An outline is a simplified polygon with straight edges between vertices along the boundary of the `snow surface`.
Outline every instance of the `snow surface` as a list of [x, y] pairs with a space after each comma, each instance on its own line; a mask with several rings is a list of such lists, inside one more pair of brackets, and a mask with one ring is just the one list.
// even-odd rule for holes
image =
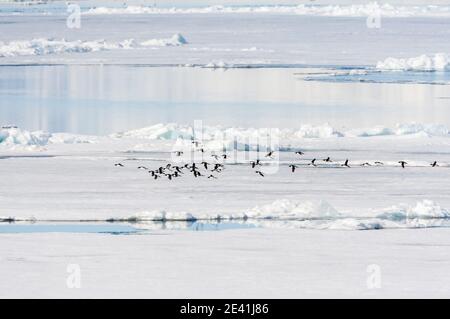
[[[145, 235], [116, 236], [93, 234], [0, 234], [0, 297], [55, 298], [242, 298], [420, 298], [426, 297], [449, 298], [450, 241], [448, 229], [392, 230], [362, 232], [348, 231], [321, 231], [289, 229], [252, 229], [211, 232], [161, 231]], [[81, 288], [68, 288], [68, 265], [79, 265], [81, 273]], [[380, 273], [380, 288], [369, 285], [374, 267]]]
[[[152, 221], [233, 220], [265, 227], [362, 230], [399, 228], [448, 227], [450, 201], [445, 185], [449, 172], [450, 137], [446, 128], [441, 126], [416, 124], [400, 125], [395, 129], [354, 129], [337, 134], [313, 135], [297, 134], [297, 130], [276, 130], [280, 139], [273, 159], [266, 158], [263, 144], [222, 143], [223, 132], [229, 130], [237, 136], [233, 139], [243, 142], [256, 136], [260, 142], [268, 132], [254, 129], [205, 127], [204, 141], [195, 147], [191, 142], [192, 137], [198, 138], [187, 125], [159, 124], [146, 128], [105, 136], [87, 136], [59, 133], [30, 132], [16, 128], [5, 128], [1, 130], [0, 157], [0, 173], [5, 177], [0, 183], [1, 217], [19, 220], [99, 220], [118, 219], [138, 221], [145, 228], [154, 228]], [[223, 173], [214, 173], [219, 179], [195, 178], [186, 170], [182, 177], [170, 181], [166, 179], [154, 180], [146, 170], [137, 170], [139, 166], [155, 169], [168, 163], [181, 165], [193, 161], [198, 163], [205, 161], [225, 164]], [[250, 166], [250, 161], [260, 157], [263, 164], [259, 169], [267, 174], [261, 178]], [[213, 155], [222, 155], [226, 145], [228, 159], [214, 159]], [[308, 165], [313, 158], [318, 158], [316, 168]], [[399, 160], [408, 162], [406, 169], [400, 167]], [[291, 173], [290, 163], [298, 166], [295, 173]], [[178, 157], [172, 152], [184, 150], [183, 156]], [[341, 166], [348, 158], [351, 169]], [[329, 164], [321, 160], [329, 156], [333, 159]], [[299, 149], [306, 155], [300, 156], [293, 153]], [[120, 161], [125, 167], [113, 166]], [[325, 126], [327, 132], [334, 132], [329, 126]], [[440, 166], [430, 167], [434, 160]], [[203, 174], [210, 174], [199, 165]]]
[[[160, 12], [156, 14], [94, 14], [82, 13], [81, 29], [68, 29], [65, 24], [66, 10], [50, 14], [36, 12], [34, 7], [21, 6], [24, 11], [11, 13], [7, 10], [0, 12], [4, 23], [0, 24], [1, 40], [0, 63], [5, 64], [107, 64], [198, 65], [216, 67], [242, 66], [339, 65], [373, 66], [388, 57], [431, 55], [438, 51], [449, 55], [450, 47], [448, 21], [450, 6], [415, 6], [381, 5], [381, 25], [379, 29], [367, 28], [366, 18], [374, 11], [372, 4], [360, 5], [314, 5], [259, 7], [220, 7], [182, 8], [174, 10], [167, 8], [142, 8], [136, 7], [103, 9], [99, 7], [93, 10], [112, 12], [128, 10]], [[180, 33], [189, 41], [189, 45], [179, 45], [184, 41], [176, 41], [177, 46], [165, 44], [172, 43], [169, 36]], [[122, 50], [122, 46], [129, 47], [133, 38], [140, 50]], [[149, 41], [153, 45], [146, 48], [141, 45], [150, 39], [165, 39], [170, 41]], [[234, 14], [226, 11], [244, 12]], [[186, 14], [185, 11], [198, 13]], [[50, 54], [56, 51], [61, 54]]]
[[[355, 297], [449, 297], [449, 256], [450, 197], [448, 193], [450, 141], [449, 128], [440, 124], [410, 123], [372, 127], [335, 127], [331, 124], [302, 125], [270, 131], [249, 127], [204, 126], [201, 146], [193, 147], [190, 138], [200, 138], [189, 124], [161, 123], [148, 127], [102, 136], [90, 136], [29, 130], [5, 126], [0, 132], [0, 220], [29, 221], [127, 221], [142, 231], [137, 235], [117, 236], [94, 234], [0, 234], [0, 297], [158, 297], [198, 298]], [[238, 7], [223, 6], [179, 9], [130, 6], [125, 8], [83, 7], [82, 29], [66, 29], [66, 6], [58, 8], [26, 6], [17, 11], [1, 4], [0, 9], [0, 61], [1, 65], [68, 64], [110, 64], [203, 66], [224, 74], [231, 67], [290, 67], [296, 65], [330, 66], [357, 75], [369, 69], [413, 71], [448, 71], [449, 33], [450, 6], [358, 5], [321, 5]], [[179, 178], [154, 180], [140, 165], [150, 169], [191, 160], [225, 164], [225, 169], [215, 179], [195, 178], [187, 171]], [[418, 85], [405, 90], [396, 85], [388, 92], [421, 107], [421, 114], [436, 112], [429, 104], [433, 98], [446, 99], [446, 86], [432, 89], [431, 94], [413, 95], [410, 90], [421, 91]], [[255, 228], [212, 232], [189, 232], [187, 221], [210, 223], [229, 221]], [[370, 95], [364, 86], [343, 86], [327, 91], [331, 101], [349, 102], [349, 95], [339, 95], [342, 89], [380, 101], [380, 95]], [[68, 264], [81, 265], [82, 289], [67, 289]], [[367, 283], [371, 265], [381, 270], [381, 288], [371, 290]], [[274, 159], [267, 158], [264, 140], [269, 133], [274, 137]], [[382, 17], [380, 29], [367, 28], [366, 18], [373, 15]], [[249, 163], [257, 157], [261, 157], [264, 178], [254, 172]], [[178, 88], [175, 82], [158, 86], [168, 90], [165, 98], [172, 97]], [[178, 159], [173, 152], [181, 150], [186, 153]], [[213, 159], [226, 151], [229, 158]], [[308, 165], [313, 158], [317, 158], [317, 166]], [[407, 162], [406, 169], [400, 166], [401, 159]], [[291, 173], [291, 163], [297, 166], [295, 173]], [[351, 168], [342, 166], [348, 158]], [[199, 166], [202, 174], [212, 173]], [[322, 90], [315, 91], [322, 101]], [[406, 108], [399, 108], [399, 112], [411, 112]], [[330, 155], [332, 163], [322, 161]]]

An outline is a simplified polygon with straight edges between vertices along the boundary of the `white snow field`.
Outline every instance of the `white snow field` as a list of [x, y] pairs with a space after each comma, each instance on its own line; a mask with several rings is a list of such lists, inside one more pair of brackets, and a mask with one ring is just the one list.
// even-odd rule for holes
[[[298, 220], [303, 222], [282, 224], [281, 227], [348, 229], [408, 228], [439, 226], [449, 215], [450, 201], [445, 184], [450, 171], [450, 136], [446, 126], [405, 125], [392, 129], [357, 130], [341, 133], [329, 126], [307, 126], [298, 130], [286, 129], [273, 134], [275, 153], [273, 159], [268, 159], [265, 141], [266, 130], [205, 127], [202, 141], [197, 147], [191, 145], [192, 127], [172, 124], [160, 125], [101, 137], [69, 134], [24, 131], [19, 128], [5, 128], [0, 131], [0, 171], [5, 178], [0, 181], [2, 202], [0, 216], [20, 220], [97, 220], [120, 219], [156, 220], [222, 219], [235, 219], [256, 218], [260, 222], [267, 219]], [[182, 176], [169, 180], [165, 175], [155, 181], [149, 171], [168, 164], [181, 166], [196, 162], [205, 177], [195, 178], [189, 170], [183, 167]], [[215, 162], [225, 165], [222, 172], [212, 172]], [[252, 169], [250, 161], [260, 158], [263, 165]], [[258, 169], [267, 174], [264, 178], [254, 173]], [[317, 159], [316, 167], [308, 165], [313, 158]], [[207, 170], [202, 165], [203, 160], [211, 164]], [[291, 172], [290, 163], [298, 166], [295, 172]], [[403, 160], [408, 163], [404, 169], [398, 162]], [[175, 151], [184, 151], [183, 156], [175, 156]], [[342, 166], [347, 158], [351, 167]], [[227, 159], [213, 157], [227, 154]], [[206, 179], [211, 174], [219, 179]], [[435, 168], [430, 165], [435, 161], [439, 164]], [[329, 156], [333, 162], [322, 161]], [[305, 152], [300, 157], [295, 151]]]
[[[450, 297], [450, 193], [447, 186], [450, 179], [450, 2], [415, 2], [409, 6], [403, 1], [353, 4], [346, 1], [319, 1], [315, 4], [263, 1], [258, 7], [226, 0], [223, 6], [208, 4], [159, 5], [102, 1], [81, 2], [81, 28], [67, 28], [67, 3], [59, 1], [37, 5], [6, 2], [0, 4], [0, 298], [104, 297], [203, 298], [312, 298]], [[68, 283], [73, 265], [81, 270], [81, 287], [72, 289]], [[366, 19], [380, 13], [380, 28], [369, 28]], [[203, 121], [201, 132], [195, 125], [196, 119]], [[192, 162], [202, 176], [194, 176]]]
[[[98, 64], [205, 65], [209, 64], [226, 65], [289, 65], [296, 64], [319, 65], [368, 65], [373, 66], [389, 57], [398, 58], [411, 58], [425, 54], [450, 53], [449, 29], [450, 3], [446, 2], [430, 5], [380, 4], [378, 8], [368, 1], [361, 5], [342, 4], [330, 5], [303, 4], [298, 6], [259, 6], [191, 7], [187, 4], [175, 10], [162, 4], [158, 8], [129, 6], [124, 8], [121, 3], [107, 7], [87, 1], [81, 4], [81, 28], [68, 28], [65, 21], [69, 15], [65, 2], [40, 6], [27, 6], [7, 3], [0, 6], [0, 64]], [[145, 47], [137, 45], [150, 39], [168, 39], [179, 32], [188, 43], [184, 45], [172, 46], [153, 45]], [[380, 28], [368, 28], [366, 19], [374, 12], [380, 14]]]
[[[164, 231], [148, 235], [135, 235], [117, 236], [97, 234], [2, 234], [0, 250], [1, 264], [0, 297], [55, 298], [95, 297], [118, 298], [249, 298], [306, 298], [321, 297], [362, 298], [401, 297], [405, 298], [422, 297], [448, 298], [450, 255], [448, 230], [442, 229], [364, 231], [338, 231], [254, 229], [250, 231], [234, 230], [212, 232], [182, 232]], [[80, 288], [68, 288], [68, 265], [80, 265]], [[373, 269], [379, 271], [381, 286], [373, 286], [370, 279]]]

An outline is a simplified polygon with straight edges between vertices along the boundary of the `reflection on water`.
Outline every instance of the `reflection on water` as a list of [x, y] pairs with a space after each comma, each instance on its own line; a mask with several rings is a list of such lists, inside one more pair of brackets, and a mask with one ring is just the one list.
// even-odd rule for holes
[[326, 218], [296, 219], [278, 219], [274, 218], [225, 220], [227, 221], [211, 220], [180, 221], [182, 220], [158, 221], [143, 220], [135, 221], [116, 221], [100, 222], [74, 221], [46, 222], [42, 221], [36, 222], [17, 222], [13, 219], [0, 219], [0, 234], [48, 233], [94, 233], [118, 235], [128, 235], [132, 234], [147, 235], [160, 231], [220, 231], [238, 229], [273, 228], [284, 229], [349, 230], [409, 229], [438, 228], [450, 228], [450, 220], [446, 218], [405, 218], [397, 220], [373, 217], [344, 217], [330, 219]]
[[126, 223], [110, 222], [106, 223], [96, 222], [98, 223], [90, 222], [59, 222], [47, 223], [41, 222], [37, 223], [33, 222], [25, 222], [15, 223], [14, 219], [2, 219], [0, 222], [0, 234], [29, 233], [90, 233], [121, 234], [144, 234], [148, 231], [153, 230], [180, 230], [203, 231], [214, 231], [234, 229], [245, 229], [258, 227], [255, 224], [242, 222], [217, 222], [195, 221], [172, 221], [168, 222], [156, 221], [151, 221], [138, 223], [132, 222]]
[[95, 233], [118, 234], [129, 234], [138, 232], [139, 230], [128, 225], [114, 224], [86, 224], [82, 223], [58, 224], [25, 224], [3, 223], [0, 226], [0, 234], [5, 233]]
[[305, 78], [305, 80], [312, 81], [339, 82], [358, 82], [381, 83], [406, 83], [425, 84], [450, 85], [450, 72], [438, 71], [421, 72], [419, 71], [410, 71], [406, 72], [400, 71], [387, 71], [367, 70], [369, 71], [355, 72], [351, 71], [331, 74], [327, 74], [313, 75]]
[[254, 127], [297, 127], [301, 124], [321, 124], [328, 122], [337, 128], [370, 127], [376, 125], [393, 126], [397, 123], [412, 122], [450, 124], [450, 91], [448, 86], [426, 85], [358, 83], [328, 83], [302, 80], [298, 74], [313, 71], [308, 69], [278, 69], [274, 68], [214, 70], [201, 68], [122, 66], [98, 66], [0, 66], [0, 123], [17, 125], [28, 130], [45, 130], [53, 132], [68, 132], [88, 134], [105, 134], [142, 127], [162, 122], [176, 122], [191, 125], [195, 119], [203, 119], [206, 125], [214, 125]]

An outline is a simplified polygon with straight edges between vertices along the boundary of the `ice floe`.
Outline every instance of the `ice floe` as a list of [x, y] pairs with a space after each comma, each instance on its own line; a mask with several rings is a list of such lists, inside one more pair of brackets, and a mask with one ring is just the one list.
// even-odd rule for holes
[[[137, 142], [141, 140], [157, 140], [173, 142], [173, 146], [178, 149], [191, 148], [193, 140], [199, 141], [199, 147], [211, 150], [263, 151], [267, 149], [277, 149], [281, 151], [290, 151], [305, 139], [328, 139], [348, 137], [404, 136], [419, 137], [431, 137], [436, 136], [445, 137], [449, 136], [449, 130], [445, 125], [412, 123], [406, 124], [398, 124], [395, 128], [390, 128], [381, 126], [364, 129], [337, 130], [327, 123], [320, 125], [311, 125], [305, 124], [293, 129], [228, 127], [216, 126], [203, 126], [198, 130], [193, 126], [174, 123], [160, 123], [151, 126], [133, 130], [111, 134], [108, 138], [112, 140], [128, 138], [136, 140], [135, 151], [145, 151], [145, 144]], [[35, 131], [31, 132], [17, 127], [5, 127], [0, 129], [0, 145], [7, 146], [17, 145], [30, 146], [44, 146], [48, 144], [70, 144], [95, 142], [98, 137], [64, 133], [52, 133], [41, 131]]]
[[448, 136], [449, 132], [448, 128], [444, 125], [434, 124], [408, 123], [410, 124], [397, 124], [395, 128], [390, 128], [382, 126], [376, 126], [372, 128], [364, 129], [353, 129], [345, 132], [345, 136], [364, 137], [376, 136], [380, 136], [397, 135], [397, 136], [417, 134], [423, 136]]
[[437, 204], [430, 200], [424, 200], [419, 202], [418, 202], [413, 206], [403, 205], [395, 206], [388, 208], [382, 213], [377, 216], [378, 218], [396, 221], [408, 219], [413, 219], [417, 218], [424, 219], [429, 219], [450, 218], [450, 212]]
[[377, 69], [384, 70], [390, 70], [413, 71], [450, 71], [450, 58], [448, 54], [442, 53], [437, 53], [433, 55], [421, 55], [417, 57], [407, 58], [397, 58], [391, 57], [387, 58], [383, 61], [379, 61], [376, 66]]
[[81, 40], [69, 41], [65, 39], [52, 39], [40, 38], [29, 40], [25, 40], [11, 41], [6, 43], [0, 41], [0, 57], [31, 56], [36, 56], [67, 53], [83, 53], [101, 51], [123, 49], [127, 50], [149, 47], [181, 46], [188, 43], [182, 35], [178, 33], [169, 38], [151, 39], [139, 42], [134, 39], [127, 39], [120, 41], [113, 42], [102, 40], [81, 41]]
[[267, 138], [269, 136], [279, 141], [292, 141], [293, 139], [316, 138], [360, 137], [364, 137], [386, 135], [406, 135], [421, 134], [427, 136], [448, 136], [449, 132], [447, 126], [436, 124], [413, 123], [397, 124], [395, 128], [390, 128], [381, 126], [365, 129], [360, 129], [338, 130], [327, 123], [320, 125], [300, 125], [298, 129], [258, 128], [223, 127], [221, 126], [202, 126], [201, 130], [196, 133], [194, 126], [171, 123], [165, 124], [161, 123], [139, 129], [112, 134], [111, 136], [115, 138], [121, 138], [126, 137], [143, 139], [158, 140], [200, 139], [204, 141], [224, 141], [225, 145], [231, 140], [245, 143], [246, 141]]
[[180, 46], [188, 43], [187, 41], [181, 34], [177, 33], [178, 34], [174, 34], [172, 37], [165, 39], [151, 39], [144, 41], [139, 44], [142, 46]]
[[269, 219], [273, 218], [278, 219], [315, 219], [322, 218], [320, 219], [336, 218], [340, 216], [340, 213], [325, 201], [313, 202], [309, 201], [301, 202], [297, 202], [284, 199], [282, 200], [277, 200], [270, 204], [255, 207], [245, 212], [245, 216], [249, 218], [264, 219]]
[[205, 7], [196, 7], [192, 8], [186, 7], [174, 7], [170, 8], [141, 6], [128, 6], [119, 8], [115, 7], [102, 7], [90, 8], [82, 14], [98, 15], [113, 14], [197, 14], [220, 13], [242, 13], [246, 14], [257, 13], [287, 14], [319, 16], [348, 17], [365, 17], [377, 14], [388, 17], [405, 17], [424, 16], [441, 17], [450, 15], [450, 6], [438, 6], [434, 5], [416, 6], [402, 6], [387, 4], [379, 4], [375, 2], [364, 4], [340, 5], [326, 5], [304, 4], [297, 5], [251, 6], [226, 6], [220, 5]]
[[89, 143], [95, 142], [95, 137], [65, 133], [52, 133], [41, 131], [31, 131], [23, 130], [17, 127], [11, 126], [13, 127], [6, 127], [0, 128], [0, 146], [5, 146], [13, 149], [16, 146], [25, 146], [36, 147], [45, 146], [49, 144], [66, 144]]
[[[188, 227], [179, 222], [189, 222], [198, 221], [219, 223], [222, 221], [244, 223], [257, 227], [278, 228], [316, 229], [321, 230], [366, 230], [411, 228], [450, 227], [450, 212], [430, 200], [423, 200], [411, 205], [402, 204], [384, 209], [382, 213], [371, 212], [372, 216], [363, 215], [349, 216], [338, 211], [325, 201], [300, 201], [281, 199], [265, 205], [260, 205], [240, 213], [231, 214], [209, 213], [168, 212], [162, 211], [141, 212], [121, 221], [131, 221], [139, 227], [146, 228], [161, 228], [161, 226], [151, 222], [166, 222], [167, 228], [180, 229]], [[178, 222], [172, 227], [170, 226], [172, 222]]]

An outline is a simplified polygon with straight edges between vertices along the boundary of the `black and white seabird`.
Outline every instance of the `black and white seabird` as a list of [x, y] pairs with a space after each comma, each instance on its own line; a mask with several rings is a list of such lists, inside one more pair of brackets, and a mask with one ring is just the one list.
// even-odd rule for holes
[[314, 158], [311, 162], [311, 163], [307, 165], [316, 166], [318, 165], [315, 164], [316, 158]]
[[182, 167], [177, 166], [173, 166], [173, 168], [177, 171], [175, 172], [182, 173], [181, 168]]
[[397, 163], [401, 164], [402, 168], [405, 168], [405, 165], [408, 163], [405, 161], [400, 161]]
[[255, 161], [251, 161], [250, 163], [253, 169], [254, 168], [256, 167], [254, 166], [261, 165], [260, 160], [258, 159]]
[[194, 171], [194, 176], [197, 177], [204, 176], [198, 171]]
[[296, 168], [297, 168], [297, 166], [293, 164], [292, 164], [288, 166], [292, 168], [291, 169], [292, 173], [294, 173]]
[[437, 162], [438, 161], [435, 161], [431, 164], [429, 164], [433, 167], [435, 167], [439, 166]]
[[120, 163], [115, 163], [114, 166], [119, 167], [124, 167], [124, 165]]
[[254, 172], [260, 175], [260, 176], [264, 177], [264, 174], [260, 171], [256, 171]]
[[350, 160], [346, 159], [345, 163], [340, 166], [342, 166], [349, 167], [350, 169], [349, 162], [349, 161]]

